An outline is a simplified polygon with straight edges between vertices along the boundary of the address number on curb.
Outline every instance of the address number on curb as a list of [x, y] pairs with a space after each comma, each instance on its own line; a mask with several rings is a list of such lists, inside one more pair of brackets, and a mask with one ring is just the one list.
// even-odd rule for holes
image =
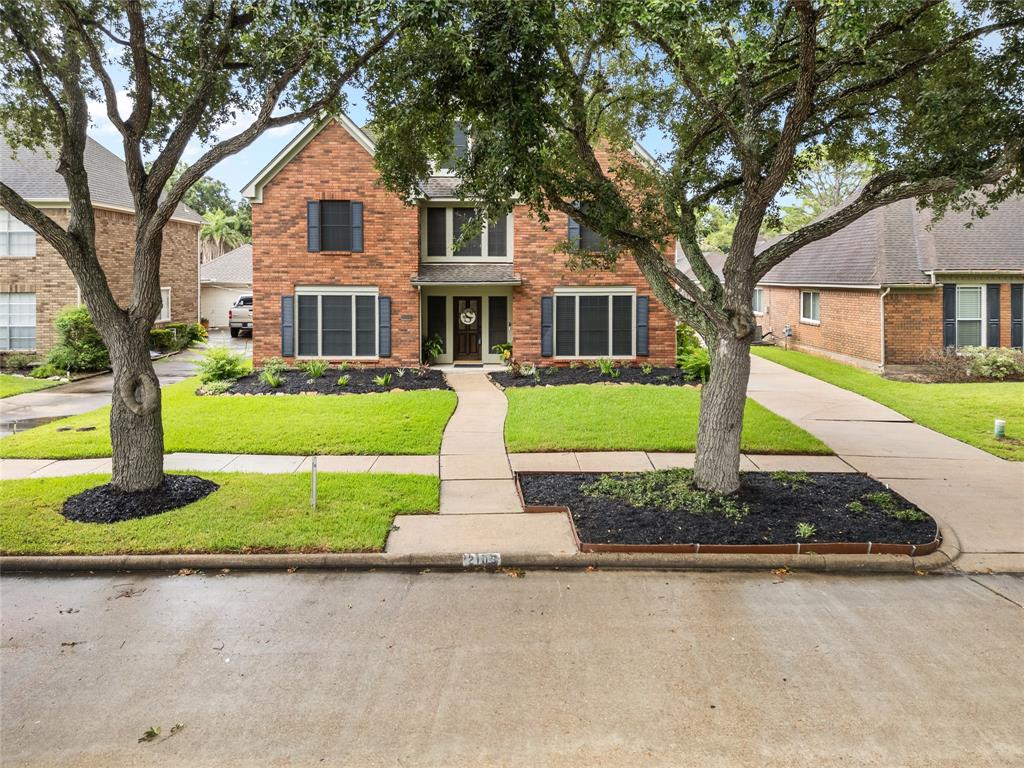
[[499, 567], [501, 563], [501, 557], [500, 553], [464, 553], [462, 559], [463, 567]]

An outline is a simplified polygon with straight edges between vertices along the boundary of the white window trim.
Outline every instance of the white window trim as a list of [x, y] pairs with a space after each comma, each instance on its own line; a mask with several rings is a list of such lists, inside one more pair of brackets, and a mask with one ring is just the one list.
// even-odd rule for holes
[[[636, 358], [637, 303], [635, 287], [606, 287], [589, 286], [574, 288], [555, 288], [552, 310], [552, 343], [553, 360], [588, 360], [603, 359], [628, 360]], [[573, 296], [578, 297], [586, 295], [608, 296], [608, 354], [598, 355], [558, 355], [557, 350], [557, 300], [559, 296]], [[626, 295], [631, 298], [631, 324], [632, 328], [630, 353], [626, 355], [611, 355], [613, 340], [613, 322], [614, 314], [612, 297]], [[577, 299], [574, 306], [575, 315], [574, 322], [575, 334], [574, 347], [578, 354], [580, 347], [580, 303]]]
[[760, 296], [761, 298], [760, 305], [761, 303], [761, 310], [753, 309], [753, 314], [756, 316], [763, 316], [765, 307], [764, 302], [764, 289], [760, 287], [755, 287], [754, 292], [754, 297]]
[[6, 239], [9, 234], [13, 232], [24, 233], [32, 233], [32, 253], [15, 255], [7, 253], [0, 253], [0, 259], [32, 259], [36, 257], [38, 253], [38, 236], [32, 228], [22, 222], [6, 209], [0, 208], [0, 212], [6, 213], [9, 221], [14, 220], [26, 228], [22, 229], [12, 230], [9, 226], [0, 231], [0, 238]]
[[[987, 348], [987, 324], [987, 290], [985, 284], [975, 283], [956, 283], [956, 302], [954, 318], [956, 350], [964, 346], [974, 346], [972, 345], [961, 345], [959, 335], [959, 326], [961, 319], [969, 321], [980, 321], [980, 347]], [[962, 288], [978, 289], [980, 293], [980, 318], [960, 318], [960, 292]]]
[[[296, 353], [294, 357], [298, 360], [325, 359], [338, 360], [379, 360], [380, 354], [379, 288], [370, 286], [345, 287], [335, 286], [304, 286], [294, 288], [295, 299], [293, 309], [293, 348]], [[370, 355], [326, 356], [322, 354], [323, 331], [322, 318], [322, 302], [318, 297], [337, 295], [362, 296], [371, 296], [375, 297], [374, 308], [374, 354]], [[309, 295], [317, 296], [317, 324], [318, 330], [316, 355], [298, 355], [299, 339], [299, 308], [298, 296]], [[352, 300], [352, 349], [354, 354], [356, 347], [356, 302]]]
[[[820, 320], [821, 304], [821, 291], [800, 291], [800, 304], [799, 309], [800, 319], [800, 323], [810, 325], [820, 326], [821, 322]], [[804, 316], [804, 302], [803, 298], [805, 294], [809, 295], [818, 294], [818, 319], [807, 317]]]
[[14, 326], [8, 325], [8, 346], [4, 347], [0, 345], [0, 352], [22, 353], [35, 352], [38, 348], [38, 293], [30, 291], [16, 291], [6, 292], [2, 292], [8, 295], [20, 295], [25, 294], [33, 296], [33, 330], [33, 346], [21, 348], [10, 347], [11, 329], [15, 327], [23, 328], [29, 326]]
[[[512, 212], [506, 213], [506, 257], [489, 257], [489, 224], [485, 221], [481, 234], [481, 256], [455, 256], [453, 247], [454, 237], [454, 208], [472, 207], [463, 205], [439, 204], [422, 206], [420, 216], [421, 263], [509, 263], [513, 261], [514, 225], [514, 217]], [[428, 255], [428, 235], [427, 212], [429, 208], [445, 208], [445, 229], [446, 251], [445, 256]]]
[[162, 311], [156, 322], [158, 323], [171, 322], [172, 314], [171, 308], [172, 304], [172, 290], [170, 286], [161, 286], [160, 290], [161, 294], [161, 298], [162, 310], [163, 308], [163, 292], [167, 291], [166, 311], [166, 317], [164, 317]]

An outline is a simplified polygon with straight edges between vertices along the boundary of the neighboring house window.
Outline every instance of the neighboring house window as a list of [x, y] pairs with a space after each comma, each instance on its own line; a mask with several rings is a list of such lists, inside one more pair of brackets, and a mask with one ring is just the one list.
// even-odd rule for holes
[[301, 291], [296, 294], [297, 338], [297, 354], [301, 357], [378, 357], [378, 295], [375, 289], [346, 290], [339, 289], [327, 291]]
[[820, 292], [816, 291], [801, 291], [801, 309], [800, 318], [801, 322], [817, 324], [820, 323]]
[[555, 355], [559, 357], [630, 357], [634, 355], [636, 329], [635, 306], [635, 295], [631, 293], [570, 291], [557, 293], [555, 297], [554, 324]]
[[474, 218], [478, 213], [476, 209], [468, 207], [427, 207], [425, 215], [425, 232], [423, 238], [423, 256], [428, 259], [440, 259], [449, 258], [471, 260], [508, 259], [510, 251], [508, 240], [509, 236], [509, 216], [503, 217], [497, 221], [485, 223], [482, 232], [467, 240], [456, 251], [454, 245], [458, 240], [463, 230]]
[[363, 252], [363, 206], [361, 202], [355, 201], [324, 200], [307, 202], [307, 250], [311, 252]]
[[36, 346], [36, 295], [32, 293], [0, 293], [0, 350], [34, 350]]
[[981, 346], [983, 342], [983, 287], [979, 285], [958, 285], [956, 291], [956, 343], [957, 347], [968, 346]]
[[754, 288], [752, 305], [754, 314], [761, 315], [764, 311], [764, 293], [762, 288]]
[[[590, 229], [574, 219], [569, 218], [568, 223], [568, 240], [572, 246], [581, 250], [592, 252], [604, 251], [607, 247], [606, 242], [602, 236], [594, 230]], [[578, 207], [583, 211], [584, 207], [581, 203]]]
[[161, 309], [157, 321], [162, 322], [170, 321], [171, 317], [171, 289], [168, 287], [161, 287]]
[[0, 209], [0, 257], [34, 257], [36, 253], [36, 234], [32, 229], [4, 209]]

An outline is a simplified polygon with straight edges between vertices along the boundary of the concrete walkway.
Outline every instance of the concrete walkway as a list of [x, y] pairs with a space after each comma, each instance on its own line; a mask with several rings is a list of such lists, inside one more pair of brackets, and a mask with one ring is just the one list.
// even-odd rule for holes
[[441, 499], [439, 516], [397, 516], [386, 546], [386, 552], [402, 554], [447, 553], [539, 553], [563, 554], [577, 551], [568, 518], [562, 514], [525, 514], [520, 504], [503, 438], [507, 399], [490, 381], [484, 372], [450, 372], [446, 377], [458, 396], [458, 405], [444, 432], [440, 454]]
[[1024, 570], [1024, 463], [1010, 462], [912, 422], [904, 416], [865, 397], [755, 356], [752, 361], [749, 395], [764, 406], [804, 428], [830, 446], [845, 462], [885, 483], [951, 528], [959, 537], [963, 554], [956, 566], [965, 570]]

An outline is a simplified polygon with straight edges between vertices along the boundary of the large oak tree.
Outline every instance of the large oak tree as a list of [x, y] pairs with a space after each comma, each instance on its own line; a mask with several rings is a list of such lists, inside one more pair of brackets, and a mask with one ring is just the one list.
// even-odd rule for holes
[[[696, 327], [710, 347], [713, 373], [702, 394], [695, 477], [701, 488], [732, 493], [739, 485], [740, 438], [753, 335], [752, 294], [758, 279], [802, 246], [826, 237], [873, 209], [909, 197], [940, 211], [951, 204], [983, 209], [1022, 188], [1024, 11], [1018, 3], [993, 0], [465, 0], [436, 24], [409, 31], [376, 71], [371, 89], [380, 169], [395, 190], [410, 189], [444, 155], [453, 122], [466, 124], [475, 140], [460, 166], [463, 194], [496, 215], [515, 197], [543, 217], [548, 210], [562, 211], [604, 235], [610, 247], [604, 255], [572, 254], [578, 267], [609, 267], [618, 259], [635, 259], [658, 298], [682, 321]], [[763, 222], [776, 214], [782, 192], [800, 178], [803, 160], [823, 146], [837, 165], [869, 156], [875, 164], [871, 176], [843, 206], [760, 249], [756, 245]], [[700, 249], [701, 221], [715, 204], [738, 218], [721, 280], [708, 265]], [[667, 148], [654, 163], [627, 160], [634, 136], [659, 138]], [[677, 240], [697, 276], [691, 280], [663, 256]], [[604, 148], [621, 158], [607, 167], [598, 161]]]
[[[403, 22], [413, 18], [413, 3], [399, 5], [382, 0], [191, 0], [163, 3], [134, 0], [4, 0], [0, 14], [0, 127], [12, 147], [45, 147], [53, 151], [56, 167], [66, 183], [70, 208], [66, 226], [58, 224], [0, 180], [0, 204], [51, 244], [67, 262], [79, 286], [84, 301], [110, 353], [115, 382], [110, 419], [114, 486], [131, 491], [157, 487], [163, 479], [163, 438], [159, 384], [149, 357], [149, 332], [161, 308], [159, 273], [163, 229], [190, 188], [221, 160], [245, 148], [267, 130], [307, 120], [342, 106], [344, 86], [354, 83], [368, 62], [390, 46]], [[115, 300], [97, 255], [94, 216], [84, 159], [90, 100], [98, 100], [121, 137], [128, 182], [136, 206], [131, 300], [123, 307]], [[201, 155], [182, 172], [178, 166], [191, 140], [202, 142]], [[128, 110], [119, 107], [119, 87], [127, 89]]]

